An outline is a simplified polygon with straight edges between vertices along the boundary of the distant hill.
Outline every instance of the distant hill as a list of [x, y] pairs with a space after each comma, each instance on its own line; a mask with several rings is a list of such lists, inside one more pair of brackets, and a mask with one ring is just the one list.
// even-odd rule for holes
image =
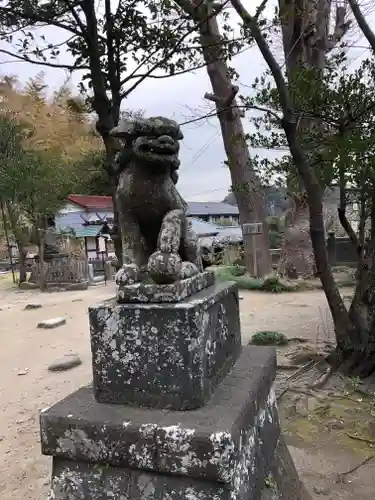
[[[274, 186], [264, 187], [265, 194], [267, 211], [267, 215], [279, 215], [283, 214], [288, 207], [287, 191], [286, 188], [281, 188]], [[237, 205], [234, 193], [231, 192], [224, 198], [223, 202], [233, 205]]]

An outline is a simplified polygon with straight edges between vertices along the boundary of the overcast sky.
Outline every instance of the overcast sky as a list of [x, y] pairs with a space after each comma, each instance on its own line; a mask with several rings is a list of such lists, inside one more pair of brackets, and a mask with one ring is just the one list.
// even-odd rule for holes
[[[184, 139], [182, 143], [180, 156], [181, 160], [179, 187], [180, 192], [188, 201], [219, 201], [225, 197], [231, 184], [228, 169], [223, 163], [226, 158], [224, 151], [217, 117], [197, 123], [183, 126]], [[210, 82], [204, 68], [193, 73], [165, 79], [148, 79], [135, 90], [123, 104], [124, 109], [144, 109], [147, 116], [163, 115], [174, 119], [180, 123], [207, 112], [207, 104], [203, 97], [206, 92], [211, 92]], [[0, 52], [1, 74], [17, 74], [21, 83], [42, 70], [44, 71], [46, 81], [52, 89], [58, 88], [66, 79], [66, 74], [58, 69], [42, 67], [25, 63], [5, 63], [9, 58]], [[266, 67], [258, 49], [254, 47], [235, 58], [234, 65], [240, 76], [240, 84], [250, 85], [256, 76], [260, 76]], [[350, 54], [354, 66], [365, 56], [367, 44], [357, 30], [350, 37], [355, 47], [351, 49]], [[53, 33], [52, 39], [56, 42], [58, 29], [44, 30], [43, 34], [48, 38]], [[266, 151], [253, 151], [252, 154], [269, 155], [279, 154]], [[59, 61], [69, 63], [70, 59], [66, 53], [61, 55]], [[250, 130], [249, 120], [247, 116], [243, 120], [245, 129]], [[79, 74], [71, 80], [74, 87], [79, 80]], [[375, 15], [371, 15], [369, 19], [375, 24]], [[0, 48], [10, 48], [0, 42]], [[243, 88], [243, 94], [249, 91]], [[59, 33], [62, 41], [64, 35]]]

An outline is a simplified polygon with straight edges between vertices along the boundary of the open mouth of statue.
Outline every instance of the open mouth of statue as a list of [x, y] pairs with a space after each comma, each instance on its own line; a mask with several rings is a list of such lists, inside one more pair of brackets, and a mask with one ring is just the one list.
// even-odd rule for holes
[[171, 156], [175, 155], [177, 151], [175, 146], [170, 144], [141, 144], [143, 145], [139, 148], [141, 152], [148, 153], [165, 156]]

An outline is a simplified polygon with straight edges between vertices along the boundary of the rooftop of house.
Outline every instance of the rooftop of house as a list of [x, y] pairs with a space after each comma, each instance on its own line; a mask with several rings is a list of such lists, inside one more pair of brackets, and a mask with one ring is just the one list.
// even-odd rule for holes
[[[222, 228], [219, 227], [214, 224], [202, 221], [202, 220], [191, 217], [188, 218], [191, 222], [193, 231], [199, 237], [216, 237], [220, 232]], [[91, 222], [89, 225], [80, 224], [72, 228], [74, 230], [76, 237], [97, 237], [101, 231], [103, 227], [101, 221], [97, 220], [96, 223]], [[60, 223], [57, 228], [60, 230], [67, 230], [70, 228], [62, 226]]]
[[[200, 216], [209, 215], [216, 216], [233, 215], [235, 216], [239, 214], [238, 207], [222, 202], [197, 202], [188, 202], [188, 214], [192, 216]], [[77, 205], [82, 208], [89, 210], [112, 210], [112, 198], [109, 196], [87, 195], [75, 194], [71, 194], [66, 198], [69, 202]]]
[[192, 228], [195, 234], [201, 237], [204, 236], [216, 236], [220, 231], [220, 229], [215, 225], [211, 223], [203, 221], [202, 220], [191, 217], [189, 217], [189, 221], [190, 220], [192, 224]]
[[81, 207], [87, 209], [108, 210], [112, 210], [113, 205], [112, 204], [112, 200], [111, 196], [88, 195], [74, 194], [70, 194], [67, 198], [68, 201]]
[[195, 216], [198, 215], [212, 215], [216, 216], [225, 215], [239, 215], [239, 211], [237, 206], [234, 206], [227, 203], [221, 202], [188, 202], [189, 211], [189, 215]]

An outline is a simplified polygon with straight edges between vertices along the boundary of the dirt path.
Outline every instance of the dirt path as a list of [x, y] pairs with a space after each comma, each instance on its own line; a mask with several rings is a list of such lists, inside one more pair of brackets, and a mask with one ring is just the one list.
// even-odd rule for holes
[[[5, 500], [46, 500], [51, 466], [51, 459], [40, 454], [39, 439], [38, 414], [41, 409], [53, 404], [79, 387], [91, 381], [91, 364], [87, 312], [88, 306], [114, 294], [114, 286], [96, 287], [84, 292], [44, 294], [25, 292], [0, 292], [0, 334], [2, 349], [0, 353], [0, 395], [2, 403], [0, 417], [0, 456], [2, 460], [0, 471], [0, 499]], [[326, 311], [326, 304], [322, 291], [276, 295], [243, 292], [241, 303], [241, 318], [244, 344], [248, 341], [252, 334], [260, 330], [275, 330], [283, 332], [291, 337], [305, 337], [314, 343], [319, 335], [319, 325], [324, 323], [325, 335], [331, 335], [331, 328]], [[297, 442], [291, 450], [314, 498], [322, 498], [321, 493], [314, 495], [313, 486], [320, 478], [320, 471], [314, 470], [321, 465], [323, 449], [318, 455], [315, 449], [306, 453]], [[70, 352], [78, 353], [83, 361], [82, 365], [66, 373], [50, 373], [46, 369], [51, 362]], [[67, 323], [59, 328], [46, 330], [36, 328], [39, 321], [58, 316], [67, 316]], [[43, 304], [43, 308], [24, 311], [25, 305], [30, 302]], [[329, 498], [346, 500], [349, 496], [325, 496]], [[356, 496], [361, 500], [373, 499], [373, 493], [369, 496]], [[336, 467], [346, 469], [346, 463], [340, 464], [341, 456]], [[365, 470], [370, 470], [371, 464], [366, 469], [362, 467], [360, 474], [365, 474]], [[326, 461], [331, 463], [333, 457], [327, 456]]]

